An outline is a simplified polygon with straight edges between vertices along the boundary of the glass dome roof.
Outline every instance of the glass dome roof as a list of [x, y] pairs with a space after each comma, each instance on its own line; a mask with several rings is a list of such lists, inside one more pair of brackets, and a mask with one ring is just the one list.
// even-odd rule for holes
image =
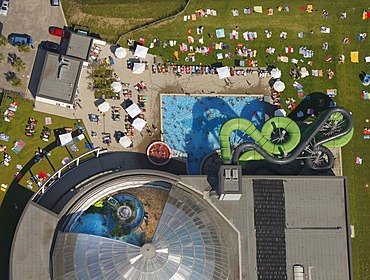
[[53, 251], [53, 279], [133, 279], [137, 280], [152, 279], [164, 280], [169, 279], [221, 279], [227, 279], [229, 274], [229, 268], [227, 250], [219, 227], [213, 218], [208, 206], [189, 193], [178, 188], [172, 187], [151, 243], [146, 243], [141, 247], [128, 243], [103, 237], [79, 233], [59, 232]]

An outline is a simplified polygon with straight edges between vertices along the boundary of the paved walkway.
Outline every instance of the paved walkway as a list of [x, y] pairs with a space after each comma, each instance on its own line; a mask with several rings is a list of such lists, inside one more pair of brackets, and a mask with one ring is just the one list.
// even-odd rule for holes
[[[268, 82], [269, 78], [258, 78], [257, 73], [247, 74], [247, 77], [241, 76], [234, 76], [230, 78], [231, 84], [227, 86], [224, 80], [220, 80], [217, 75], [197, 75], [183, 74], [180, 78], [172, 73], [157, 73], [153, 74], [151, 69], [154, 59], [153, 55], [147, 55], [146, 60], [150, 64], [149, 69], [138, 75], [127, 69], [127, 60], [134, 57], [130, 51], [125, 59], [114, 58], [115, 63], [113, 67], [122, 82], [131, 84], [130, 90], [133, 92], [132, 101], [137, 103], [138, 97], [138, 93], [132, 86], [143, 80], [148, 86], [148, 90], [141, 93], [147, 95], [147, 109], [144, 114], [148, 124], [147, 128], [152, 130], [153, 138], [160, 139], [160, 130], [153, 131], [152, 124], [160, 129], [160, 93], [166, 93], [207, 95], [245, 94], [268, 94], [269, 90]], [[121, 121], [113, 121], [111, 117], [111, 112], [106, 112], [105, 117], [96, 109], [93, 93], [90, 89], [90, 78], [91, 68], [84, 68], [81, 76], [79, 90], [79, 95], [76, 99], [81, 99], [80, 103], [82, 108], [77, 108], [75, 112], [72, 112], [72, 117], [81, 118], [84, 122], [87, 130], [97, 132], [99, 138], [93, 138], [92, 140], [96, 146], [105, 146], [102, 142], [102, 132], [111, 132], [112, 138], [116, 130], [124, 131], [124, 117], [126, 113], [124, 109], [121, 109]], [[133, 148], [124, 148], [113, 139], [112, 144], [107, 148], [110, 150], [127, 150], [132, 151], [145, 152], [148, 145], [151, 141], [148, 133], [144, 127], [142, 132], [135, 130], [135, 134], [132, 138], [134, 144]], [[102, 47], [100, 58], [105, 58], [109, 56], [115, 57], [110, 50], [110, 45]], [[88, 114], [101, 114], [101, 120], [100, 124], [94, 123], [89, 121]], [[121, 106], [124, 100], [121, 93], [121, 100], [107, 100], [111, 106]], [[247, 83], [246, 78], [250, 84]]]

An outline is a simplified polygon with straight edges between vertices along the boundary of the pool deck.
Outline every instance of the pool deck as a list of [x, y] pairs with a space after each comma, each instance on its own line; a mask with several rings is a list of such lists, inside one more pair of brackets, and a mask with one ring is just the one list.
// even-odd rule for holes
[[[137, 102], [139, 94], [132, 86], [143, 80], [147, 85], [149, 90], [140, 92], [140, 94], [147, 95], [147, 109], [144, 114], [148, 124], [148, 128], [152, 130], [153, 135], [151, 138], [145, 128], [140, 132], [136, 130], [134, 136], [130, 137], [133, 141], [133, 148], [123, 148], [120, 144], [113, 140], [111, 145], [107, 149], [113, 151], [129, 151], [145, 153], [147, 147], [153, 139], [160, 139], [160, 129], [154, 130], [151, 128], [153, 123], [157, 128], [161, 127], [160, 108], [160, 94], [164, 93], [185, 95], [187, 93], [204, 96], [215, 95], [269, 95], [269, 78], [259, 78], [257, 73], [255, 72], [246, 76], [234, 76], [230, 77], [231, 82], [228, 87], [224, 80], [220, 80], [218, 75], [199, 75], [183, 74], [180, 78], [172, 73], [159, 73], [153, 74], [150, 67], [141, 74], [133, 74], [131, 70], [127, 69], [126, 63], [129, 58], [134, 58], [130, 51], [127, 57], [121, 60], [114, 57], [115, 63], [113, 67], [122, 82], [131, 83], [132, 97], [132, 101]], [[111, 113], [107, 112], [105, 118], [105, 128], [102, 120], [100, 125], [89, 121], [88, 114], [95, 113], [99, 113], [94, 105], [95, 100], [92, 91], [89, 87], [90, 78], [89, 77], [91, 69], [84, 68], [81, 75], [79, 87], [80, 93], [78, 97], [81, 99], [81, 108], [74, 110], [67, 111], [67, 116], [71, 118], [82, 118], [88, 131], [94, 131], [98, 133], [98, 138], [93, 138], [92, 141], [97, 146], [107, 146], [102, 143], [101, 132], [109, 132], [113, 135], [115, 130], [124, 130], [124, 121], [114, 121], [110, 118]], [[36, 108], [41, 111], [52, 112], [55, 110], [55, 106], [44, 104], [37, 104]], [[110, 51], [110, 45], [102, 47], [100, 58], [114, 56]], [[124, 101], [122, 97], [121, 100], [108, 100], [111, 106], [119, 106]], [[151, 66], [153, 62], [153, 55], [147, 55], [146, 60]], [[124, 118], [125, 110], [121, 109], [121, 117]], [[246, 78], [250, 84], [248, 85]]]

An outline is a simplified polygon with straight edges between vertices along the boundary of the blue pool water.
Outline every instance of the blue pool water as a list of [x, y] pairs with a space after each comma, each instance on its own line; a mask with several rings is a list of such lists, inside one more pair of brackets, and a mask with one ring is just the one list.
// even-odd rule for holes
[[138, 229], [134, 230], [142, 223], [144, 215], [144, 210], [141, 202], [134, 197], [126, 194], [117, 194], [113, 196], [121, 204], [128, 201], [135, 203], [137, 207], [135, 220], [128, 227], [133, 230], [131, 233], [124, 237], [117, 237], [110, 235], [111, 231], [119, 224], [113, 219], [112, 211], [115, 211], [112, 207], [107, 215], [103, 215], [96, 213], [92, 213], [86, 214], [81, 216], [78, 221], [72, 226], [71, 232], [75, 232], [95, 235], [102, 236], [109, 238], [123, 241], [140, 246], [142, 245], [143, 241], [143, 237], [142, 232]]
[[[162, 95], [162, 117], [163, 139], [171, 148], [174, 155], [178, 154], [180, 158], [187, 159], [189, 174], [199, 174], [202, 158], [210, 153], [220, 149], [219, 136], [219, 132], [222, 125], [228, 120], [233, 118], [240, 117], [251, 120], [260, 131], [264, 123], [264, 102], [259, 102], [259, 96], [196, 96]], [[231, 145], [248, 140], [248, 135], [244, 135], [239, 131], [231, 134]]]

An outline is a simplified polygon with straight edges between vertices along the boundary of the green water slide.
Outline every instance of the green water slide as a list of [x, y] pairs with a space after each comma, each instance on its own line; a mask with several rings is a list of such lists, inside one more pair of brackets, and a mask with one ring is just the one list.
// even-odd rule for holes
[[[316, 119], [302, 134], [297, 124], [291, 119], [287, 117], [275, 117], [268, 120], [264, 125], [260, 131], [248, 120], [240, 118], [232, 119], [228, 121], [221, 127], [220, 134], [221, 157], [224, 164], [237, 164], [238, 161], [260, 160], [265, 159], [270, 162], [277, 164], [286, 164], [292, 162], [308, 148], [311, 152], [310, 160], [325, 153], [329, 155], [330, 159], [325, 166], [318, 166], [310, 165], [316, 169], [322, 169], [327, 168], [334, 162], [334, 158], [332, 154], [327, 148], [332, 148], [341, 147], [347, 144], [351, 139], [353, 135], [353, 120], [351, 114], [343, 108], [335, 107], [322, 112]], [[254, 141], [241, 143], [232, 151], [230, 143], [230, 136], [232, 132], [237, 130], [241, 131], [245, 134], [249, 135]]]
[[[228, 121], [221, 127], [220, 134], [221, 156], [224, 161], [231, 161], [232, 155], [230, 144], [230, 138], [231, 132], [238, 130], [248, 135], [265, 151], [271, 155], [283, 156], [290, 152], [299, 144], [301, 136], [300, 130], [297, 124], [292, 119], [285, 117], [274, 117], [267, 121], [262, 128], [261, 132], [255, 127], [253, 123], [246, 119], [240, 118], [235, 118]], [[276, 143], [275, 144], [271, 138], [274, 132], [282, 128], [289, 135], [283, 143], [278, 143], [279, 139], [275, 139]], [[243, 154], [243, 160], [259, 160], [265, 158], [257, 152], [252, 150]]]

